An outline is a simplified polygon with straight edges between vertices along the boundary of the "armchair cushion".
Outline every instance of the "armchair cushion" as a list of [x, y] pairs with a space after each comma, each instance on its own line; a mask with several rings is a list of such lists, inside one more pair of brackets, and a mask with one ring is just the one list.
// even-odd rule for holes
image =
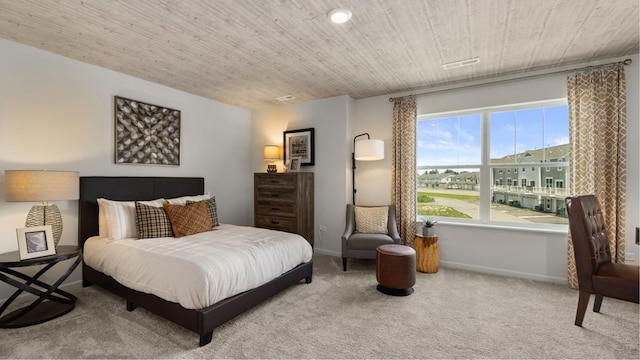
[[354, 213], [355, 211], [355, 217], [356, 233], [381, 234], [388, 234], [388, 206], [376, 207], [365, 207], [355, 206]]
[[347, 245], [349, 249], [356, 250], [367, 250], [374, 249], [381, 245], [390, 244], [394, 244], [394, 240], [389, 235], [385, 234], [374, 234], [355, 233], [351, 235], [347, 241]]

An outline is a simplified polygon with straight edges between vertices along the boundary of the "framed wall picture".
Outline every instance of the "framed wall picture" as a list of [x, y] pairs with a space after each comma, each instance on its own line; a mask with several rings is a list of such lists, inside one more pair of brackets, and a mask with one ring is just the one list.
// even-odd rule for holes
[[306, 129], [285, 131], [283, 132], [284, 156], [284, 161], [287, 162], [294, 158], [300, 158], [300, 166], [311, 166], [315, 165], [314, 158], [314, 128], [308, 128]]
[[123, 164], [180, 165], [180, 129], [181, 111], [117, 96], [115, 96], [115, 164]]
[[22, 228], [17, 229], [17, 233], [20, 258], [22, 260], [45, 256], [56, 254], [52, 229], [52, 225], [39, 226]]
[[291, 158], [290, 163], [289, 161], [288, 171], [291, 172], [298, 172], [300, 169], [301, 162], [301, 158], [299, 157], [293, 157], [295, 158]]

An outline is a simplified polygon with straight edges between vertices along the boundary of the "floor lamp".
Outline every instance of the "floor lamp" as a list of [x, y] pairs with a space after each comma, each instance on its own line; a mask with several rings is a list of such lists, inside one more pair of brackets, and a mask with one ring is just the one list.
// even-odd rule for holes
[[[367, 161], [380, 160], [384, 159], [384, 141], [380, 140], [371, 139], [369, 133], [363, 133], [354, 137], [353, 143], [352, 162], [352, 175], [353, 195], [352, 204], [356, 205], [356, 194], [355, 179], [356, 161]], [[367, 139], [356, 141], [357, 137], [367, 136]]]
[[79, 173], [72, 171], [42, 171], [20, 170], [5, 170], [5, 201], [10, 202], [42, 202], [32, 207], [25, 222], [26, 227], [45, 225], [51, 225], [56, 247], [62, 234], [62, 219], [58, 207], [54, 204], [49, 204], [48, 201], [61, 200], [79, 200]]

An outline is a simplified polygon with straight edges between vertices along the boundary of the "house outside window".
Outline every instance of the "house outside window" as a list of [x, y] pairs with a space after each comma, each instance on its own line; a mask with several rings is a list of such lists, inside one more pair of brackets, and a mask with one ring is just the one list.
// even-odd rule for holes
[[[568, 163], [569, 155], [568, 109], [565, 98], [558, 100], [435, 114], [419, 115], [417, 123], [417, 156], [418, 184], [426, 184], [420, 179], [426, 176], [448, 178], [447, 182], [436, 181], [427, 186], [417, 185], [418, 201], [417, 216], [433, 215], [452, 222], [503, 223], [529, 227], [566, 227], [567, 221], [564, 209], [564, 199], [568, 194], [569, 172]], [[554, 162], [553, 171], [548, 171], [550, 162]]]

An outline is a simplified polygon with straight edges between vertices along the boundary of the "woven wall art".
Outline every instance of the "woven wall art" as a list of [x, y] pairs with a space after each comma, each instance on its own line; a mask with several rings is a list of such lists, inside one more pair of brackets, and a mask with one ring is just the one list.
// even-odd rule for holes
[[180, 125], [181, 111], [115, 96], [115, 164], [124, 164], [180, 165]]

